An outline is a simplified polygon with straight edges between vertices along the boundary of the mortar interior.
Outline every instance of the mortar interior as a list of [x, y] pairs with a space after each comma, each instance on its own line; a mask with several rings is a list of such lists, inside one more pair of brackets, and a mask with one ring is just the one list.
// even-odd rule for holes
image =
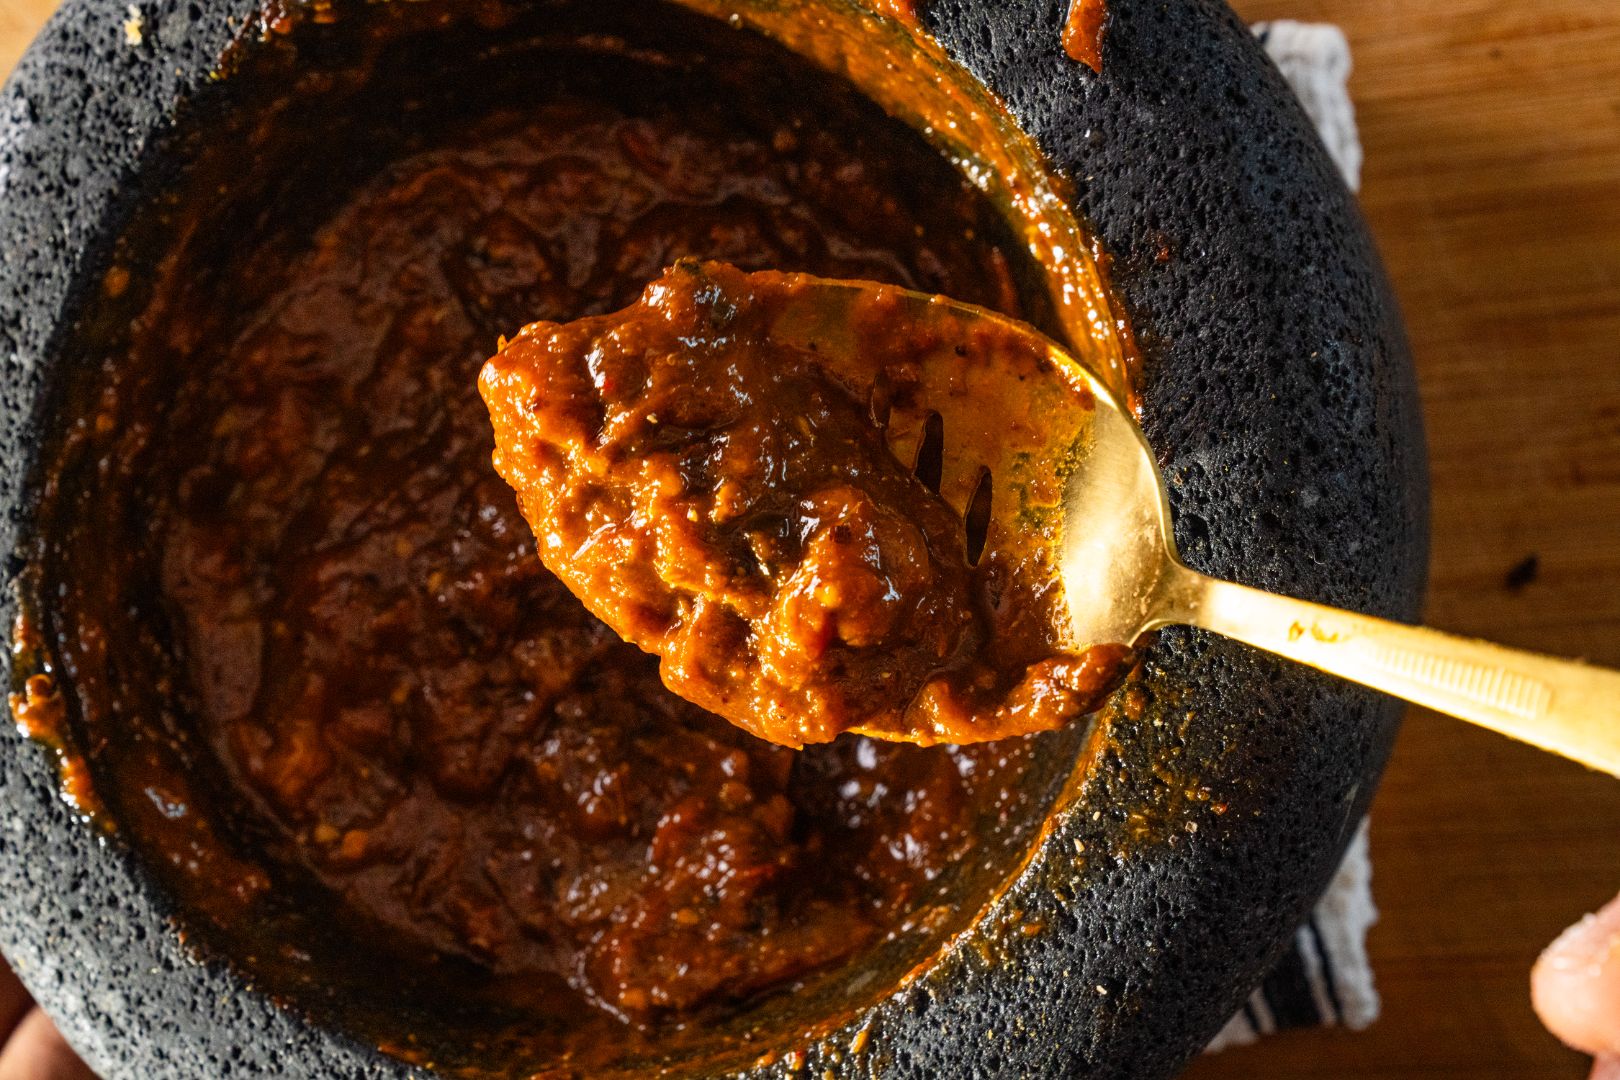
[[[176, 612], [162, 597], [160, 552], [134, 543], [88, 561], [86, 540], [103, 532], [132, 537], [153, 511], [152, 492], [105, 471], [101, 425], [127, 435], [184, 395], [220, 358], [179, 349], [164, 358], [131, 347], [131, 324], [167, 317], [152, 302], [175, 280], [224, 327], [253, 307], [262, 261], [304, 251], [349, 195], [400, 163], [443, 148], [499, 111], [591, 100], [634, 115], [652, 101], [677, 101], [700, 126], [758, 130], [809, 101], [870, 138], [863, 151], [923, 170], [909, 175], [892, 168], [885, 180], [902, 200], [947, 189], [949, 168], [919, 137], [833, 77], [758, 35], [662, 4], [485, 6], [461, 12], [426, 3], [338, 10], [334, 18], [273, 22], [267, 41], [240, 45], [216, 88], [187, 106], [173, 135], [154, 148], [136, 181], [146, 196], [127, 225], [72, 348], [81, 358], [51, 414], [66, 419], [37, 527], [36, 618], [70, 701], [73, 743], [87, 758], [106, 821], [142, 855], [173, 898], [179, 922], [205, 955], [227, 959], [251, 981], [311, 1016], [410, 1059], [468, 1073], [517, 1074], [564, 1060], [593, 1072], [638, 1071], [653, 1061], [703, 1068], [742, 1064], [880, 998], [970, 923], [1027, 855], [1056, 793], [1071, 777], [1087, 734], [1081, 726], [1041, 739], [1005, 771], [1009, 797], [978, 813], [975, 845], [910, 905], [889, 936], [852, 962], [741, 1002], [637, 1026], [517, 1007], [479, 963], [388, 944], [295, 867], [263, 864], [267, 824], [243, 801], [196, 723], [197, 695], [177, 658]], [[1047, 271], [1023, 253], [1029, 217], [1009, 222], [985, 200], [975, 207], [983, 243], [1003, 251], [1019, 310], [1060, 336], [1075, 321], [1056, 303]], [[220, 881], [247, 882], [265, 872], [271, 888], [221, 904]]]

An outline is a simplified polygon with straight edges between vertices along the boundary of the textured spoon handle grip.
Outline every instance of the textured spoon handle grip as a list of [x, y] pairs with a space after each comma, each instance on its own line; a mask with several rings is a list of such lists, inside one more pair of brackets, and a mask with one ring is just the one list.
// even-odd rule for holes
[[1423, 706], [1463, 719], [1620, 777], [1620, 672], [1514, 649], [1279, 596], [1183, 570], [1168, 594], [1171, 620], [1192, 624]]

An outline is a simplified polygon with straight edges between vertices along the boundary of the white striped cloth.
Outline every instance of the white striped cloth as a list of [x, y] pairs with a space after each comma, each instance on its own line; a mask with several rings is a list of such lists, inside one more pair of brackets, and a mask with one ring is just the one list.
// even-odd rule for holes
[[[1209, 1053], [1252, 1042], [1261, 1036], [1282, 1029], [1328, 1025], [1360, 1030], [1377, 1020], [1380, 1004], [1366, 949], [1366, 934], [1378, 917], [1372, 895], [1367, 823], [1363, 821], [1335, 877], [1309, 919], [1296, 934], [1293, 946], [1210, 1045]], [[1279, 21], [1254, 25], [1255, 34], [1300, 99], [1352, 190], [1359, 190], [1362, 151], [1347, 83], [1351, 68], [1350, 48], [1337, 26]]]

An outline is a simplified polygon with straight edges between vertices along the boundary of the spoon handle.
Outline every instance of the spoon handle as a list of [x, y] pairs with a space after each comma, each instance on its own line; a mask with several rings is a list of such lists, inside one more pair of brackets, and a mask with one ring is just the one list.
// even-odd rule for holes
[[1358, 614], [1210, 578], [1177, 565], [1164, 593], [1163, 621], [1198, 626], [1363, 685], [1476, 724], [1620, 777], [1620, 672]]

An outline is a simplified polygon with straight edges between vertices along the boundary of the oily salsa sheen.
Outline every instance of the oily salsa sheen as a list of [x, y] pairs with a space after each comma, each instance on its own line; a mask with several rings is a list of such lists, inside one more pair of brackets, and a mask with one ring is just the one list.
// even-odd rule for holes
[[[990, 369], [1015, 388], [1048, 375], [1051, 363], [1041, 341], [989, 319], [951, 346], [951, 328], [890, 288], [851, 289], [804, 275], [687, 261], [670, 268], [634, 305], [608, 316], [527, 326], [486, 365], [479, 383], [495, 426], [496, 468], [515, 489], [549, 568], [607, 625], [659, 657], [666, 686], [762, 738], [796, 747], [855, 731], [914, 743], [974, 743], [1055, 728], [1094, 709], [1126, 673], [1130, 650], [1110, 645], [1071, 655], [1058, 642], [1051, 595], [1019, 578], [1051, 576], [1047, 563], [1001, 548], [1043, 543], [1044, 533], [1031, 525], [1003, 536], [993, 552], [971, 552], [964, 515], [940, 495], [930, 456], [904, 466], [887, 441], [889, 418], [900, 408], [926, 409], [931, 387], [966, 398], [1007, 441], [1017, 437], [1022, 419], [978, 381]], [[810, 320], [836, 322], [834, 332], [792, 341], [786, 327]], [[1067, 408], [1083, 414], [1091, 404], [1077, 387]], [[842, 377], [853, 361], [859, 385]]]
[[[494, 442], [475, 379], [500, 336], [535, 318], [563, 321], [622, 309], [671, 262], [687, 257], [902, 285], [1024, 315], [1010, 262], [1016, 249], [996, 213], [914, 134], [829, 78], [776, 61], [739, 81], [785, 91], [745, 95], [686, 77], [602, 79], [612, 93], [579, 95], [574, 79], [542, 100], [460, 121], [327, 198], [316, 226], [271, 249], [220, 243], [206, 270], [171, 257], [69, 441], [82, 471], [56, 488], [60, 573], [43, 614], [82, 707], [92, 769], [105, 778], [121, 831], [151, 851], [186, 904], [222, 925], [269, 925], [276, 903], [300, 894], [312, 931], [340, 926], [344, 942], [475, 975], [491, 998], [613, 1048], [611, 1030], [655, 1029], [698, 1010], [724, 1009], [827, 968], [897, 933], [960, 864], [992, 857], [977, 838], [1030, 818], [1023, 778], [1044, 769], [1026, 740], [964, 748], [895, 746], [852, 735], [798, 752], [760, 740], [666, 690], [655, 660], [596, 620], [542, 564], [512, 492], [489, 465]], [[173, 218], [174, 234], [205, 236], [203, 201]], [[307, 962], [308, 938], [257, 953]], [[139, 372], [183, 373], [143, 399]], [[233, 810], [205, 819], [195, 808], [208, 800]], [[75, 552], [110, 552], [75, 568]]]

